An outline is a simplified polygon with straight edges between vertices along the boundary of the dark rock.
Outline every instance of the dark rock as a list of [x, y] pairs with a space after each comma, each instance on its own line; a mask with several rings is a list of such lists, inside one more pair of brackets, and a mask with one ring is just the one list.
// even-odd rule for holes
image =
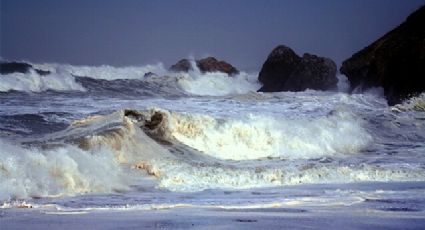
[[0, 74], [6, 75], [4, 74], [19, 73], [27, 73], [32, 69], [38, 74], [43, 76], [46, 75], [50, 74], [50, 71], [47, 71], [38, 69], [34, 69], [33, 66], [27, 63], [19, 62], [0, 62]]
[[139, 112], [135, 110], [127, 109], [125, 109], [124, 112], [124, 116], [129, 117], [139, 122], [144, 120], [144, 115]]
[[191, 64], [189, 60], [187, 59], [182, 59], [175, 64], [170, 67], [170, 70], [176, 72], [188, 72], [188, 71], [193, 69]]
[[224, 61], [220, 61], [213, 57], [209, 57], [196, 61], [197, 65], [201, 72], [221, 72], [226, 73], [229, 75], [234, 75], [239, 73], [239, 72], [235, 67], [228, 63]]
[[42, 76], [48, 75], [52, 72], [43, 70], [37, 69], [33, 69], [37, 72], [36, 73]]
[[273, 50], [269, 55], [260, 72], [258, 79], [264, 86], [258, 91], [263, 92], [294, 91], [302, 91], [307, 89], [324, 90], [335, 89], [338, 81], [336, 77], [336, 64], [331, 59], [305, 53], [301, 59], [292, 49], [283, 45], [280, 45]]
[[[230, 75], [238, 74], [239, 72], [235, 67], [228, 63], [224, 61], [220, 61], [213, 57], [208, 57], [203, 59], [197, 60], [195, 61], [197, 66], [202, 73], [209, 72], [221, 72], [226, 73]], [[187, 72], [193, 69], [191, 62], [187, 59], [182, 59], [170, 67], [170, 70], [176, 72]]]
[[152, 72], [148, 72], [144, 74], [144, 78], [153, 77], [157, 76], [158, 75]]
[[393, 105], [401, 102], [406, 98], [420, 93], [425, 90], [425, 6], [423, 6], [412, 14], [400, 25], [370, 45], [343, 62], [340, 72], [346, 75], [351, 84], [351, 90], [358, 89], [361, 91], [371, 87], [382, 86], [389, 105]]
[[1, 74], [5, 74], [16, 73], [16, 72], [21, 73], [25, 73], [29, 72], [32, 67], [32, 65], [26, 63], [12, 62], [1, 62], [0, 65], [0, 72]]
[[158, 112], [156, 112], [151, 116], [150, 120], [146, 120], [145, 123], [145, 127], [151, 130], [152, 130], [158, 127], [161, 123], [163, 119], [164, 119], [162, 114]]

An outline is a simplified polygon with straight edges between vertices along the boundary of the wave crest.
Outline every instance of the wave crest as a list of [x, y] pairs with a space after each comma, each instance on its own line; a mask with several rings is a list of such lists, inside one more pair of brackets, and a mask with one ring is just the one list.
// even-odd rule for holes
[[4, 75], [1, 75], [0, 92], [7, 92], [13, 90], [17, 91], [32, 92], [41, 92], [49, 90], [62, 91], [85, 91], [84, 87], [78, 83], [76, 81], [74, 77], [67, 73], [54, 73], [44, 76], [40, 75], [34, 71], [30, 71], [29, 73], [16, 73]]
[[49, 150], [45, 150], [33, 148], [25, 148], [20, 146], [16, 146], [0, 140], [0, 200], [17, 199], [22, 199], [30, 197], [41, 197], [70, 195], [82, 193], [101, 192], [109, 192], [127, 189], [126, 180], [120, 167], [112, 156], [112, 152], [106, 148], [94, 149], [90, 151], [85, 151], [74, 146], [69, 145]]
[[184, 144], [215, 158], [229, 160], [246, 160], [273, 157], [278, 157], [288, 159], [298, 159], [319, 158], [325, 156], [341, 155], [357, 153], [369, 145], [373, 139], [362, 126], [362, 122], [353, 115], [345, 111], [335, 111], [327, 116], [313, 119], [303, 118], [281, 118], [251, 115], [243, 116], [239, 119], [225, 118], [216, 118], [206, 115], [178, 113], [155, 109], [156, 112], [161, 113], [166, 120], [162, 125], [161, 129], [166, 130], [167, 136], [174, 138]]

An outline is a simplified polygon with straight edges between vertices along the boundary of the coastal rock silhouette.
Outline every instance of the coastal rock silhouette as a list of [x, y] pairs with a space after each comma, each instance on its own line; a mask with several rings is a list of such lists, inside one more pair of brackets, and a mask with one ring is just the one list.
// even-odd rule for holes
[[301, 57], [296, 54], [291, 48], [283, 45], [279, 45], [270, 53], [266, 61], [265, 61], [259, 74], [258, 80], [263, 84], [263, 87], [259, 89], [259, 92], [297, 91], [303, 91], [307, 89], [322, 90], [327, 90], [336, 88], [337, 81], [336, 74], [336, 64], [331, 59], [306, 53]]
[[38, 69], [34, 69], [33, 66], [27, 63], [21, 62], [0, 62], [0, 74], [7, 75], [5, 74], [18, 73], [27, 73], [31, 71], [29, 70], [33, 70], [40, 75], [46, 75], [50, 74], [50, 71], [46, 71]]
[[[229, 75], [234, 75], [239, 73], [239, 72], [235, 67], [228, 63], [224, 61], [217, 60], [216, 58], [212, 57], [208, 57], [203, 59], [197, 60], [195, 62], [197, 66], [202, 73], [209, 72], [221, 72], [226, 73]], [[191, 62], [187, 59], [181, 59], [175, 64], [170, 67], [170, 71], [171, 70], [175, 72], [187, 72], [193, 69]]]
[[410, 15], [403, 23], [374, 42], [370, 45], [356, 53], [351, 57], [343, 62], [340, 72], [346, 75], [350, 82], [352, 91], [355, 89], [361, 92], [371, 87], [382, 86], [389, 105], [399, 104], [408, 97], [417, 95], [425, 90], [425, 6], [422, 7]]

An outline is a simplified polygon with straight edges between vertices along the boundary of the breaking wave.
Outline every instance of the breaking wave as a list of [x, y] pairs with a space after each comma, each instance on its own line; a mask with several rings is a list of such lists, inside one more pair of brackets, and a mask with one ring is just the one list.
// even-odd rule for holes
[[226, 74], [217, 72], [198, 75], [189, 72], [189, 74], [185, 74], [180, 78], [178, 82], [181, 88], [187, 92], [195, 95], [208, 96], [220, 96], [234, 94], [242, 94], [258, 90], [260, 85], [256, 79], [256, 75], [250, 75], [246, 73], [241, 73], [235, 76], [230, 77]]
[[138, 177], [154, 178], [156, 186], [173, 191], [191, 192], [214, 188], [223, 188], [234, 189], [316, 183], [343, 183], [369, 181], [423, 181], [425, 177], [425, 169], [420, 163], [402, 165], [382, 162], [378, 164], [340, 160], [361, 153], [362, 149], [367, 148], [372, 139], [362, 127], [362, 123], [352, 114], [347, 111], [336, 111], [326, 116], [310, 119], [269, 118], [250, 115], [239, 119], [219, 118], [203, 115], [174, 112], [156, 108], [145, 111], [120, 110], [108, 115], [97, 115], [73, 122], [66, 130], [46, 135], [30, 142], [32, 147], [24, 147], [0, 142], [0, 200], [31, 197], [68, 195], [77, 193], [106, 192], [127, 189], [135, 178], [133, 172], [139, 172]]
[[408, 99], [401, 104], [398, 104], [392, 107], [392, 110], [395, 111], [407, 111], [412, 110], [417, 111], [421, 111], [425, 112], [425, 93], [421, 93], [421, 94], [415, 97], [412, 97]]
[[22, 199], [30, 197], [42, 197], [72, 195], [81, 193], [104, 192], [111, 192], [115, 190], [122, 190], [127, 189], [126, 179], [123, 175], [119, 164], [114, 160], [112, 152], [106, 148], [108, 147], [86, 151], [71, 145], [69, 145], [49, 150], [44, 150], [37, 148], [27, 148], [20, 146], [13, 145], [4, 141], [0, 140], [0, 200], [15, 199]]
[[7, 92], [13, 90], [17, 91], [32, 92], [40, 92], [49, 90], [60, 91], [85, 91], [85, 88], [77, 82], [73, 76], [65, 72], [53, 73], [49, 75], [43, 76], [40, 75], [34, 71], [30, 71], [29, 73], [15, 73], [4, 75], [0, 75], [1, 80], [0, 87], [0, 92]]
[[32, 70], [27, 73], [17, 73], [1, 75], [0, 92], [7, 92], [11, 90], [29, 92], [41, 92], [49, 90], [60, 91], [96, 91], [94, 92], [106, 91], [121, 94], [139, 94], [152, 96], [171, 95], [182, 95], [182, 91], [187, 94], [217, 96], [232, 94], [241, 94], [256, 90], [261, 87], [256, 78], [257, 74], [249, 74], [242, 72], [234, 76], [229, 76], [225, 73], [215, 72], [202, 73], [196, 68], [186, 73], [180, 73], [170, 72], [160, 63], [153, 65], [147, 65], [139, 67], [114, 67], [105, 65], [103, 66], [78, 66], [54, 64], [30, 64], [36, 69], [49, 73], [44, 75], [40, 75], [35, 71]]
[[55, 72], [59, 70], [63, 72], [66, 72], [74, 76], [89, 77], [95, 79], [111, 80], [124, 79], [142, 79], [150, 73], [160, 76], [166, 75], [167, 72], [165, 68], [162, 63], [156, 63], [158, 64], [140, 66], [140, 67], [131, 66], [125, 67], [115, 67], [107, 65], [97, 66], [76, 66], [72, 65], [50, 64], [33, 64], [34, 67], [46, 71]]
[[[315, 183], [342, 183], [368, 181], [422, 181], [425, 174], [424, 168], [420, 164], [403, 166], [390, 164], [383, 164], [375, 165], [362, 162], [357, 164], [332, 160], [319, 153], [315, 156], [312, 151], [309, 161], [293, 159], [284, 161], [273, 159], [266, 159], [235, 161], [223, 160], [212, 154], [207, 155], [189, 143], [179, 140], [175, 135], [179, 132], [197, 136], [205, 130], [193, 128], [200, 125], [212, 128], [211, 123], [220, 126], [212, 117], [189, 117], [185, 115], [159, 109], [153, 109], [148, 111], [119, 111], [109, 116], [110, 118], [101, 117], [84, 121], [83, 125], [88, 125], [85, 123], [100, 124], [109, 119], [117, 121], [122, 115], [124, 124], [122, 129], [113, 128], [113, 131], [91, 136], [84, 139], [84, 146], [88, 147], [108, 145], [113, 147], [120, 162], [132, 164], [136, 169], [144, 171], [157, 178], [159, 187], [165, 188], [173, 191], [183, 191], [190, 192], [213, 188], [229, 188], [227, 189], [278, 186]], [[355, 153], [371, 139], [364, 131], [359, 131], [362, 135], [355, 134], [352, 130], [337, 138], [343, 143], [335, 146], [352, 146], [350, 147], [339, 147], [349, 149], [349, 154]], [[326, 121], [313, 121], [316, 125], [325, 124], [322, 128], [326, 129], [326, 123], [333, 123], [338, 119], [346, 119], [351, 121], [348, 115], [334, 114]], [[237, 153], [231, 156], [245, 155], [246, 147], [236, 141], [235, 146], [232, 150]], [[300, 144], [293, 158], [301, 157], [306, 159], [306, 155], [299, 155], [303, 146]], [[253, 136], [260, 136], [259, 131], [263, 127], [257, 127], [257, 130], [246, 130], [246, 132], [253, 131]], [[255, 141], [260, 145], [270, 145], [260, 137]], [[327, 135], [316, 135], [317, 139], [327, 139]], [[343, 134], [344, 128], [334, 136]], [[226, 133], [220, 134], [215, 131], [215, 135], [225, 136]], [[352, 135], [349, 141], [345, 141], [348, 135]], [[364, 138], [367, 140], [359, 141], [355, 138]], [[299, 134], [298, 139], [307, 138]], [[175, 126], [171, 131], [168, 126]], [[307, 124], [299, 123], [302, 127]], [[212, 137], [202, 136], [207, 139]], [[209, 142], [215, 142], [212, 138]], [[193, 123], [189, 124], [192, 119]]]
[[276, 157], [288, 159], [304, 159], [328, 156], [358, 153], [371, 142], [372, 138], [362, 126], [361, 121], [347, 111], [333, 111], [328, 116], [315, 118], [282, 118], [259, 116], [250, 114], [246, 116], [241, 115], [239, 119], [216, 118], [206, 115], [175, 113], [158, 110], [165, 118], [163, 129], [167, 130], [168, 135], [187, 145], [215, 158], [231, 160], [243, 160]]
[[227, 74], [219, 72], [211, 72], [201, 73], [196, 64], [192, 63], [193, 70], [192, 70], [187, 73], [180, 73], [178, 82], [180, 87], [187, 92], [195, 95], [208, 96], [220, 96], [232, 94], [242, 94], [258, 90], [261, 86], [257, 79], [257, 74], [248, 74], [244, 72], [241, 72], [234, 76], [228, 76]]

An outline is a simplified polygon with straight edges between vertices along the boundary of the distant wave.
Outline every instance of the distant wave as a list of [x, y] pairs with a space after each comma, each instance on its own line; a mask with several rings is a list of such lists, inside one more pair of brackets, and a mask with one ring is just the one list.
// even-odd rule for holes
[[85, 91], [84, 87], [75, 81], [75, 78], [68, 73], [53, 73], [49, 75], [43, 76], [40, 75], [34, 71], [30, 71], [29, 73], [15, 73], [4, 75], [0, 75], [1, 82], [0, 85], [0, 92], [7, 92], [12, 90], [16, 91], [33, 92], [41, 92], [49, 90], [60, 91]]
[[261, 86], [257, 79], [257, 74], [250, 74], [242, 72], [234, 76], [228, 76], [227, 74], [219, 72], [213, 72], [201, 73], [194, 64], [194, 70], [192, 70], [187, 73], [180, 74], [178, 81], [179, 86], [185, 91], [191, 94], [197, 95], [220, 96], [234, 94], [242, 94], [247, 93], [253, 91], [257, 91]]
[[79, 66], [59, 64], [53, 64], [32, 64], [35, 68], [47, 71], [55, 72], [59, 71], [68, 73], [74, 76], [85, 77], [89, 77], [95, 79], [111, 80], [124, 79], [143, 79], [145, 75], [149, 73], [153, 73], [159, 76], [163, 76], [167, 74], [167, 71], [161, 62], [153, 65], [146, 65], [138, 67], [134, 66], [122, 67], [115, 67], [107, 65], [97, 66]]
[[192, 70], [187, 73], [177, 73], [167, 71], [161, 63], [153, 65], [147, 65], [139, 67], [86, 66], [78, 66], [55, 64], [32, 64], [33, 67], [39, 70], [51, 72], [43, 77], [34, 71], [27, 73], [17, 73], [1, 75], [0, 92], [16, 91], [31, 92], [40, 92], [51, 90], [60, 92], [65, 91], [99, 92], [106, 91], [119, 94], [138, 95], [181, 95], [185, 94], [219, 96], [233, 94], [241, 94], [256, 90], [261, 86], [256, 78], [256, 73], [251, 75], [243, 72], [235, 76], [230, 77], [226, 74], [218, 72], [212, 72], [202, 73], [197, 69]]

